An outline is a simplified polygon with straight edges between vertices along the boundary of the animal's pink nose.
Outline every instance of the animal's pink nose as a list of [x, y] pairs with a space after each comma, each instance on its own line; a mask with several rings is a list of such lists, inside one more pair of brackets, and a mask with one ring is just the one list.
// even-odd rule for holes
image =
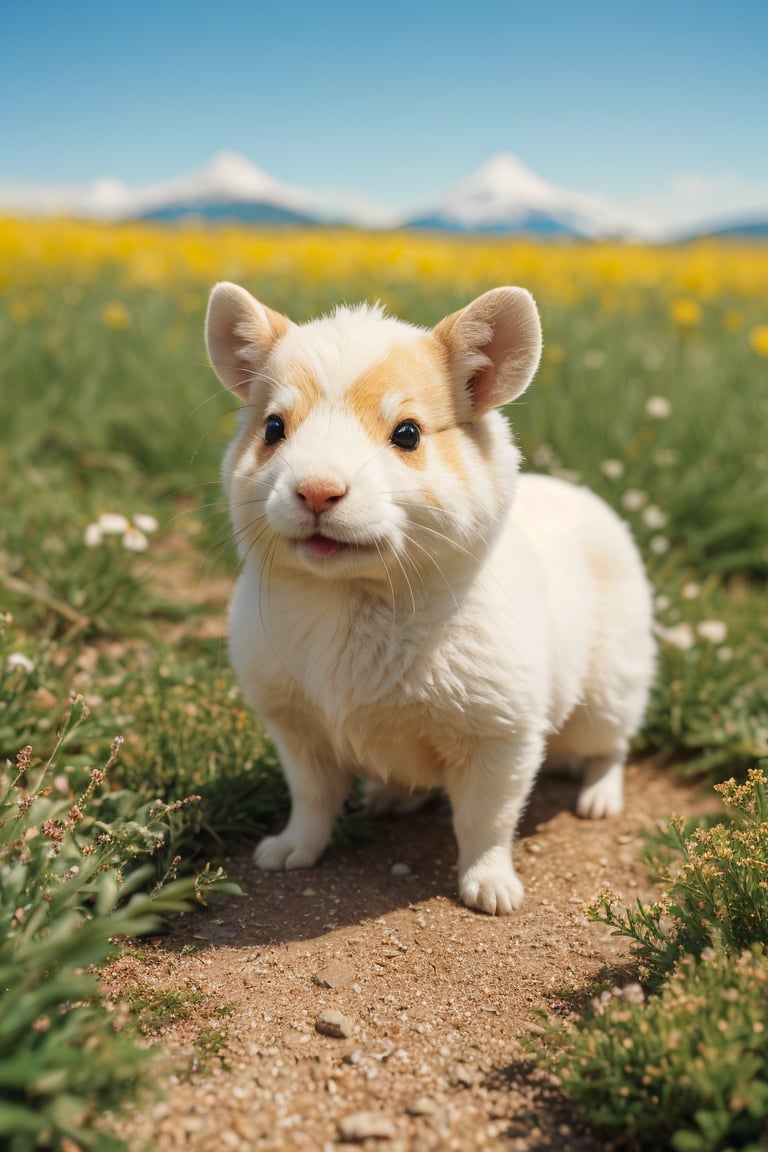
[[345, 486], [335, 480], [319, 478], [311, 478], [302, 482], [297, 488], [297, 494], [301, 502], [313, 513], [319, 514], [328, 510], [340, 501], [345, 495], [347, 490]]

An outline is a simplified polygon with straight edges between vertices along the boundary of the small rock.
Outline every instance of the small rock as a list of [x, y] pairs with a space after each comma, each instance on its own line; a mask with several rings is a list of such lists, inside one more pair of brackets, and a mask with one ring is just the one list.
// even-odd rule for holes
[[410, 875], [412, 870], [408, 864], [403, 862], [396, 862], [390, 867], [391, 875], [395, 877], [404, 877]]
[[478, 1074], [476, 1070], [461, 1064], [457, 1066], [454, 1076], [455, 1083], [465, 1087], [471, 1087], [478, 1082]]
[[415, 1117], [433, 1115], [437, 1109], [437, 1105], [434, 1100], [425, 1096], [419, 1097], [406, 1107], [406, 1113], [410, 1116]]
[[354, 1033], [354, 1022], [342, 1013], [333, 1009], [324, 1010], [316, 1019], [315, 1024], [316, 1031], [327, 1036], [338, 1039], [351, 1037]]
[[343, 1141], [354, 1142], [362, 1142], [368, 1139], [390, 1140], [396, 1136], [396, 1129], [393, 1120], [385, 1114], [371, 1111], [365, 1111], [352, 1114], [341, 1120], [339, 1124], [339, 1135]]
[[348, 986], [353, 983], [355, 973], [351, 967], [340, 962], [333, 962], [313, 976], [313, 981], [321, 987], [329, 989]]
[[541, 846], [537, 843], [533, 841], [525, 841], [525, 847], [528, 853], [532, 854], [537, 855], [541, 853]]

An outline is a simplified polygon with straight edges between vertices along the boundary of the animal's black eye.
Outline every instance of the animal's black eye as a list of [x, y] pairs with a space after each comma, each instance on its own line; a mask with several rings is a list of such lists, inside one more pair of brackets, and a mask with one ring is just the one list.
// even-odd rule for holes
[[285, 427], [282, 418], [276, 415], [270, 415], [267, 419], [265, 427], [264, 439], [267, 445], [272, 445], [285, 438]]
[[390, 440], [395, 446], [405, 451], [412, 451], [416, 449], [420, 441], [420, 430], [417, 424], [410, 420], [406, 420], [397, 425], [391, 435]]

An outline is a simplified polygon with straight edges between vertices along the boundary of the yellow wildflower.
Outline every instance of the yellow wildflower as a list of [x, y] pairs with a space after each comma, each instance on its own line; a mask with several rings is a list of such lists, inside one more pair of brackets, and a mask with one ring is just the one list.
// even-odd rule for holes
[[696, 326], [701, 322], [702, 312], [700, 304], [693, 297], [677, 297], [670, 302], [670, 310], [674, 323], [681, 328], [691, 328]]
[[750, 344], [754, 352], [758, 355], [768, 357], [768, 324], [762, 324], [754, 326], [750, 331], [749, 336]]
[[126, 330], [130, 325], [130, 316], [124, 304], [120, 301], [108, 301], [103, 307], [101, 313], [101, 317], [104, 324], [107, 328], [114, 330]]
[[565, 348], [556, 343], [549, 343], [544, 346], [544, 358], [552, 364], [562, 364], [567, 358], [567, 353]]

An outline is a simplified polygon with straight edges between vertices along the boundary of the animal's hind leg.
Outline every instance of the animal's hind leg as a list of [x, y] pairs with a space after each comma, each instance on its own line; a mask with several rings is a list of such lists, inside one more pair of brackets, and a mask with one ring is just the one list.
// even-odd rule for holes
[[617, 815], [622, 812], [624, 800], [624, 773], [625, 753], [593, 757], [586, 761], [582, 783], [577, 802], [577, 812], [580, 817], [595, 819]]
[[577, 801], [577, 813], [584, 818], [600, 818], [617, 815], [623, 810], [624, 790], [624, 769], [631, 739], [641, 724], [652, 678], [654, 651], [649, 622], [640, 617], [631, 627], [624, 626], [619, 612], [614, 612], [603, 626], [600, 641], [596, 646], [584, 690], [583, 702], [575, 708], [562, 730], [553, 738], [553, 751], [560, 757], [583, 758], [582, 786]]
[[626, 729], [615, 716], [609, 717], [593, 706], [581, 705], [574, 712], [561, 732], [552, 739], [552, 758], [561, 762], [568, 760], [580, 767], [581, 787], [577, 798], [576, 811], [581, 817], [595, 819], [618, 815], [623, 810], [624, 792], [624, 769], [628, 748]]

